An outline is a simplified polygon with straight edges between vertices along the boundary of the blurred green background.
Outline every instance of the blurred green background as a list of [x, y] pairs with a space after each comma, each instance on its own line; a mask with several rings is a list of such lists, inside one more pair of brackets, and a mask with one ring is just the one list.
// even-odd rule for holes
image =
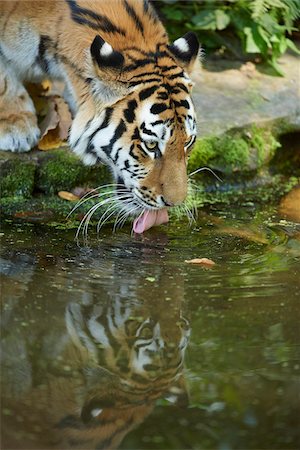
[[289, 48], [300, 54], [293, 40], [300, 37], [299, 30], [300, 4], [299, 0], [224, 0], [160, 0], [155, 2], [155, 6], [165, 23], [171, 37], [175, 38], [181, 35], [183, 29], [195, 31], [199, 37], [206, 53], [215, 52], [241, 59], [268, 63], [273, 69], [275, 74], [283, 76], [284, 74], [277, 62], [279, 57]]

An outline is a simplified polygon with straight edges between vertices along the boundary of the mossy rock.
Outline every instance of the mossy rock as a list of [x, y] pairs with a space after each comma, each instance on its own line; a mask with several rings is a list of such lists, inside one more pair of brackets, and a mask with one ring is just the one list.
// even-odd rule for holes
[[96, 167], [86, 166], [73, 154], [67, 150], [56, 150], [51, 152], [48, 157], [44, 158], [38, 168], [36, 187], [39, 190], [47, 194], [54, 194], [61, 190], [64, 190], [68, 191], [77, 186], [87, 185], [90, 187], [95, 187], [105, 182], [110, 178], [106, 167], [102, 166]]
[[17, 159], [16, 158], [2, 161], [1, 164], [0, 191], [1, 197], [12, 197], [19, 196], [29, 198], [34, 190], [35, 182], [36, 164], [32, 161], [25, 161], [22, 159]]
[[189, 160], [189, 170], [194, 171], [202, 167], [208, 166], [228, 175], [238, 172], [245, 172], [258, 171], [270, 161], [274, 155], [276, 150], [280, 145], [278, 141], [269, 129], [260, 128], [256, 126], [253, 126], [248, 129], [239, 130], [235, 130], [223, 135], [198, 139]]

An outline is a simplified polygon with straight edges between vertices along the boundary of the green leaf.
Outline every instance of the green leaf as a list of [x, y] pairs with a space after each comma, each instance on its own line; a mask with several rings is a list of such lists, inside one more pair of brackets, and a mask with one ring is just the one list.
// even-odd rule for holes
[[260, 53], [261, 51], [261, 50], [257, 45], [255, 41], [253, 33], [251, 28], [249, 27], [245, 27], [243, 30], [246, 38], [245, 43], [245, 49], [247, 53]]
[[285, 36], [281, 36], [279, 43], [279, 50], [280, 54], [284, 54], [287, 48], [287, 40]]
[[286, 39], [287, 47], [288, 47], [295, 52], [300, 55], [300, 49], [297, 47], [296, 46], [293, 41], [287, 38]]
[[258, 32], [262, 38], [265, 42], [268, 48], [272, 48], [272, 45], [271, 45], [269, 36], [267, 32], [260, 26], [258, 26], [257, 29]]
[[177, 9], [166, 8], [164, 11], [164, 13], [167, 19], [178, 21], [179, 21], [183, 20], [184, 16], [183, 12]]
[[220, 9], [216, 9], [215, 12], [216, 23], [216, 27], [218, 30], [222, 30], [226, 28], [229, 25], [230, 21], [230, 16]]
[[268, 62], [273, 68], [277, 74], [283, 77], [285, 76], [283, 75], [285, 75], [283, 71], [277, 62], [278, 61], [274, 58], [270, 59], [272, 60], [268, 60]]
[[216, 20], [216, 16], [213, 10], [204, 10], [192, 18], [192, 23], [195, 24], [198, 29], [215, 30], [217, 26]]

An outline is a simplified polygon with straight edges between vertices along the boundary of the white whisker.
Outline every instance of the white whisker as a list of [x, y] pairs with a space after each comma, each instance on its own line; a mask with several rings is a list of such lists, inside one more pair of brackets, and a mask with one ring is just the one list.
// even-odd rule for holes
[[[139, 206], [135, 205], [131, 205], [133, 206], [128, 210], [125, 210], [119, 219], [120, 213], [118, 216], [115, 223], [114, 227], [114, 231], [117, 229], [122, 228], [128, 217], [132, 215], [136, 210], [139, 210]], [[124, 211], [124, 208], [123, 209]]]
[[191, 177], [198, 173], [202, 171], [205, 171], [206, 170], [210, 172], [221, 182], [223, 182], [221, 178], [211, 169], [207, 167], [204, 167], [200, 168], [196, 170], [187, 176]]
[[[110, 199], [105, 199], [95, 205], [85, 214], [78, 227], [75, 238], [77, 239], [80, 231], [83, 225], [89, 216], [92, 211], [92, 215], [96, 209], [110, 202], [112, 200]], [[83, 231], [84, 233], [84, 229], [83, 227]]]
[[[91, 191], [81, 198], [69, 213], [68, 212], [67, 218], [79, 207], [84, 203], [94, 198], [100, 198], [100, 197], [116, 193], [116, 191], [114, 190], [112, 191], [108, 191], [101, 193], [94, 194], [89, 196], [90, 197], [85, 198], [89, 193], [90, 195], [92, 191]], [[124, 190], [123, 192], [121, 190], [121, 193], [123, 193], [128, 192]]]

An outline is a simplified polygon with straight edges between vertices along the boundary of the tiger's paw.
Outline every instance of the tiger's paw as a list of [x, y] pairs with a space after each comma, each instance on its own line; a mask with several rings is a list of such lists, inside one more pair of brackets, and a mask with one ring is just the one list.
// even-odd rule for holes
[[9, 115], [0, 114], [0, 150], [15, 152], [26, 152], [32, 149], [38, 142], [40, 135], [40, 131], [37, 125], [37, 119], [34, 113], [30, 112], [19, 112], [17, 113], [13, 113]]

